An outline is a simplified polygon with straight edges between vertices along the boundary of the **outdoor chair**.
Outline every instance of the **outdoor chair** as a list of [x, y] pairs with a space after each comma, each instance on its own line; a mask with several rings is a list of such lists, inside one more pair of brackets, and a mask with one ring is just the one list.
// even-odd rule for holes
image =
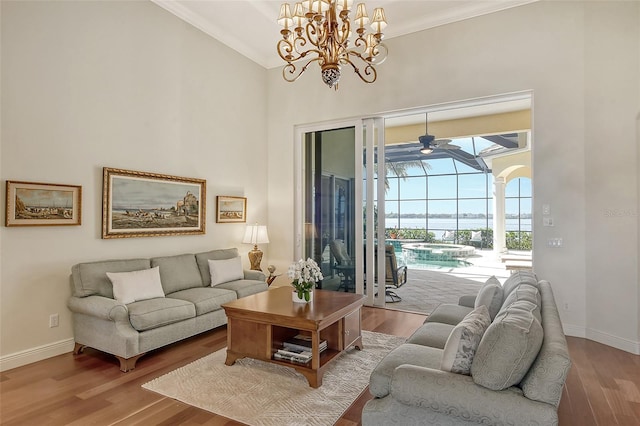
[[448, 230], [444, 232], [442, 237], [442, 241], [446, 243], [448, 242], [451, 243], [455, 243], [455, 239], [456, 235], [454, 231], [450, 231]]
[[471, 237], [469, 241], [471, 244], [475, 243], [479, 243], [479, 248], [482, 249], [483, 247], [483, 242], [482, 231], [471, 231]]
[[[393, 291], [394, 288], [399, 288], [407, 282], [407, 266], [402, 266], [398, 267], [397, 259], [393, 245], [385, 245], [385, 298], [387, 303], [392, 303], [399, 302], [403, 299], [398, 294]], [[376, 260], [377, 258], [377, 247], [376, 249]], [[365, 274], [366, 272], [366, 261], [365, 263]]]
[[385, 268], [386, 272], [385, 283], [385, 296], [391, 300], [388, 301], [392, 303], [401, 301], [401, 297], [396, 294], [391, 288], [399, 288], [407, 282], [407, 266], [402, 266], [398, 267], [397, 261], [394, 248], [392, 245], [385, 245]]
[[344, 241], [337, 239], [329, 242], [330, 251], [336, 262], [332, 266], [341, 280], [338, 290], [343, 289], [347, 292], [354, 283], [353, 277], [355, 270], [351, 256], [349, 255]]

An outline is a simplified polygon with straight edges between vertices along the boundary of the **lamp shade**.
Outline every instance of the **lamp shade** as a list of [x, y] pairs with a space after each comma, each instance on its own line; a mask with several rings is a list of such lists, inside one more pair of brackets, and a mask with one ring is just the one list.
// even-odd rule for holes
[[267, 227], [263, 225], [247, 225], [242, 243], [258, 245], [256, 244], [264, 244], [269, 243], [269, 240], [267, 231]]

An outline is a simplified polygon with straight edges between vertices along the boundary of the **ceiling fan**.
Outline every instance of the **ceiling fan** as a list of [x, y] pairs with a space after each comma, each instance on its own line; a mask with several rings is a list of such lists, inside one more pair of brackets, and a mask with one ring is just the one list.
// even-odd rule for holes
[[428, 154], [432, 153], [435, 149], [445, 149], [449, 150], [456, 149], [460, 149], [459, 146], [450, 144], [451, 139], [435, 139], [435, 136], [428, 134], [428, 113], [425, 113], [425, 135], [419, 136], [419, 141], [423, 146], [420, 151], [423, 154]]

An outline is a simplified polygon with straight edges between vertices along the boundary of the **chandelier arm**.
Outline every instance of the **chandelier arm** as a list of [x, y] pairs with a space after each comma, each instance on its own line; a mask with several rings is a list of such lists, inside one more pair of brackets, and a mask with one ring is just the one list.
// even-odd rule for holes
[[294, 60], [292, 54], [294, 50], [293, 44], [287, 39], [280, 39], [277, 44], [277, 51], [280, 57], [284, 60], [288, 62]]
[[[307, 68], [312, 62], [318, 61], [322, 58], [315, 58], [308, 60], [302, 68], [297, 72], [295, 64], [289, 63], [283, 67], [282, 73], [283, 79], [289, 82], [294, 82], [305, 72]], [[288, 77], [289, 74], [293, 77]]]
[[[305, 42], [303, 38], [300, 43], [292, 43], [288, 40], [283, 39], [278, 42], [277, 48], [279, 56], [285, 61], [290, 64], [304, 58], [308, 55], [314, 53], [315, 53], [321, 56], [323, 52], [317, 49], [311, 49], [304, 51], [300, 52], [298, 48], [300, 46], [304, 46]], [[293, 55], [294, 52], [298, 55]]]
[[376, 65], [380, 65], [381, 64], [387, 59], [388, 53], [388, 49], [385, 43], [379, 43], [374, 47], [373, 52], [373, 58]]
[[366, 83], [372, 83], [376, 81], [377, 77], [377, 72], [373, 65], [359, 54], [356, 52], [351, 52], [350, 50], [349, 54], [358, 58], [364, 62], [365, 66], [362, 73], [354, 63], [348, 56], [341, 58], [340, 63], [343, 64], [347, 64], [351, 66], [356, 74], [360, 77], [360, 79]]
[[322, 30], [324, 28], [321, 26], [316, 26], [320, 24], [318, 24], [312, 21], [306, 24], [305, 29], [306, 34], [306, 38], [310, 43], [319, 48], [323, 46], [326, 41], [327, 37], [327, 32]]

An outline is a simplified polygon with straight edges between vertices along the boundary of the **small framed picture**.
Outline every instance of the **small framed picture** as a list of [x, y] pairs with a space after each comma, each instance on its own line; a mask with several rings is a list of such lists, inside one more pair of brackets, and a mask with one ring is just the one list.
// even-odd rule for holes
[[239, 223], [246, 222], [246, 215], [247, 197], [222, 196], [216, 196], [216, 223]]
[[55, 184], [15, 181], [6, 181], [6, 207], [5, 226], [39, 226], [62, 225], [81, 225], [81, 218], [82, 186], [73, 185]]
[[201, 179], [103, 167], [103, 206], [102, 239], [114, 238], [168, 236], [205, 233], [205, 219], [206, 181]]

